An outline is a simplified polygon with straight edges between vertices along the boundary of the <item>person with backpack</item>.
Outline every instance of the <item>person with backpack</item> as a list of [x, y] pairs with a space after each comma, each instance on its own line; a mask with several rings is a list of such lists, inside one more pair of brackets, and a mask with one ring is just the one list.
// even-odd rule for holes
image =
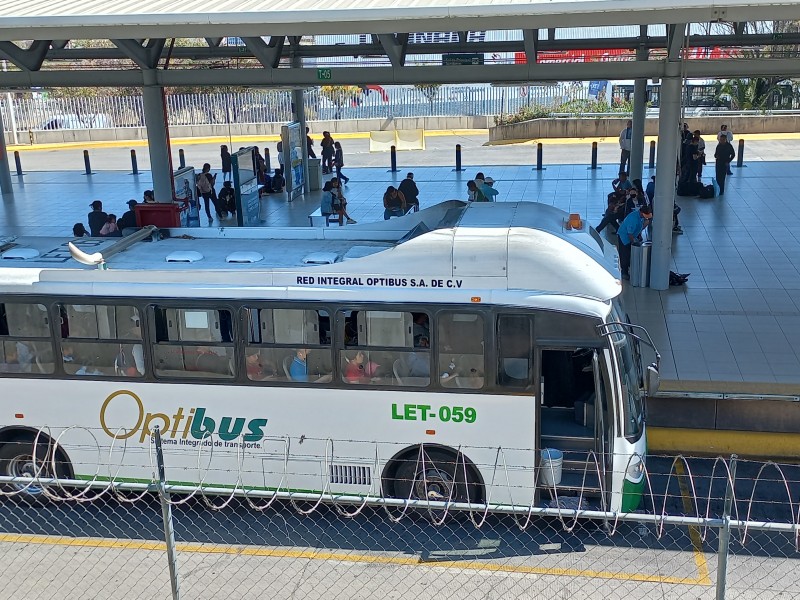
[[[204, 163], [201, 173], [197, 177], [196, 184], [198, 197], [202, 197], [204, 202], [206, 212], [209, 224], [213, 222], [213, 218], [210, 211], [210, 203], [215, 196], [214, 187], [216, 176], [210, 173], [211, 167], [209, 163]], [[218, 209], [217, 212], [218, 216], [220, 216]]]

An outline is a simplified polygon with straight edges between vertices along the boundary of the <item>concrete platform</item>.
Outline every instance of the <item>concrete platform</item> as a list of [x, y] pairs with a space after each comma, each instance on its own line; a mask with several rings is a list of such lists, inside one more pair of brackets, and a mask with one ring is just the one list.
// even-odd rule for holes
[[[625, 286], [625, 303], [634, 322], [647, 326], [662, 354], [663, 389], [764, 394], [800, 394], [800, 187], [797, 183], [797, 161], [751, 162], [729, 178], [725, 196], [711, 200], [679, 198], [684, 235], [674, 237], [672, 271], [692, 274], [687, 285], [660, 291]], [[500, 201], [527, 200], [542, 202], [587, 216], [590, 223], [598, 224], [616, 167], [611, 163], [592, 171], [584, 164], [550, 164], [545, 171], [533, 171], [530, 165], [497, 165], [506, 151], [513, 162], [520, 162], [521, 152], [505, 147], [481, 149], [491, 167], [468, 166], [465, 172], [454, 172], [450, 166], [413, 166], [423, 206], [454, 198], [466, 199], [466, 183], [478, 169], [495, 179]], [[70, 235], [74, 222], [85, 222], [91, 200], [103, 199], [105, 211], [122, 215], [127, 199], [140, 197], [150, 185], [149, 172], [134, 176], [125, 171], [102, 171], [88, 177], [78, 171], [49, 171], [29, 172], [15, 187], [14, 197], [4, 197], [0, 211], [0, 234]], [[408, 169], [392, 174], [384, 167], [353, 167], [345, 169], [352, 182], [345, 189], [351, 215], [359, 221], [382, 220], [381, 198], [388, 185], [397, 185]], [[307, 215], [319, 206], [319, 191], [289, 204], [283, 194], [263, 199], [264, 226], [308, 226]], [[787, 154], [786, 142], [776, 142], [775, 156]], [[414, 154], [414, 162], [425, 163], [424, 153]], [[367, 155], [362, 163], [374, 164], [374, 157]]]

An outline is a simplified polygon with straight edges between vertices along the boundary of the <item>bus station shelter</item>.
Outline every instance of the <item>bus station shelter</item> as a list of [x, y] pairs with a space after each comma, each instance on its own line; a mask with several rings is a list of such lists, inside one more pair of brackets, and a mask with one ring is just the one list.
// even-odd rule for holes
[[[661, 81], [651, 288], [668, 288], [675, 165], [679, 150], [682, 83], [688, 78], [789, 77], [800, 75], [798, 28], [779, 29], [773, 25], [800, 17], [797, 4], [764, 0], [730, 0], [699, 3], [694, 0], [459, 0], [412, 0], [401, 5], [392, 0], [342, 0], [329, 4], [308, 0], [222, 0], [211, 4], [197, 0], [86, 0], [82, 2], [54, 2], [50, 0], [5, 0], [0, 7], [0, 89], [25, 90], [59, 87], [141, 87], [156, 199], [172, 200], [172, 170], [163, 97], [163, 88], [177, 86], [245, 86], [293, 89], [296, 118], [304, 126], [303, 89], [311, 86], [468, 83], [527, 84], [575, 80], [629, 79], [635, 81], [631, 177], [641, 177], [647, 80]], [[613, 49], [604, 60], [565, 63], [552, 60], [553, 53]], [[5, 195], [12, 192], [9, 164], [0, 121], [0, 187]], [[432, 59], [446, 54], [496, 56], [513, 53], [515, 60], [450, 61], [446, 66]], [[318, 39], [358, 34], [358, 43], [317, 43]], [[767, 46], [782, 49], [765, 58], [757, 49]], [[474, 32], [507, 32], [500, 36], [474, 35]], [[724, 48], [725, 52], [704, 53], [702, 49]], [[408, 59], [428, 55], [432, 60]], [[317, 61], [326, 58], [324, 69]]]

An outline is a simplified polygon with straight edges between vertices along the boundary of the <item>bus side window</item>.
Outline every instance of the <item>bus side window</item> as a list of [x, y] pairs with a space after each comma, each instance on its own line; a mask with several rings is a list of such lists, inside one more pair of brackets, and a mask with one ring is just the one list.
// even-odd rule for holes
[[98, 305], [84, 304], [66, 304], [58, 306], [62, 321], [61, 359], [64, 370], [69, 375], [141, 377], [145, 374], [144, 352], [141, 342], [141, 321], [138, 309], [131, 306]]
[[34, 303], [14, 303], [0, 303], [0, 373], [17, 374], [50, 374], [54, 372], [54, 361], [48, 313], [45, 305]]
[[155, 373], [160, 376], [186, 378], [232, 379], [234, 375], [233, 319], [229, 309], [179, 308], [156, 306], [154, 310], [156, 341], [154, 347]]
[[252, 381], [294, 382], [305, 383], [329, 383], [332, 379], [332, 364], [330, 342], [330, 316], [326, 310], [294, 308], [249, 308], [247, 312], [247, 345], [245, 350], [246, 377]]
[[440, 384], [448, 388], [479, 389], [484, 387], [485, 379], [484, 346], [484, 319], [480, 314], [448, 312], [438, 315], [437, 344], [439, 355], [438, 375]]
[[347, 349], [338, 351], [342, 380], [346, 384], [425, 387], [429, 385], [431, 376], [431, 356], [429, 344], [428, 315], [424, 313], [414, 313], [402, 311], [381, 311], [373, 310], [351, 311], [344, 310], [341, 321], [344, 325], [343, 335]]
[[525, 389], [532, 385], [532, 366], [533, 344], [532, 319], [526, 315], [499, 315], [497, 322], [498, 362], [498, 385], [506, 388]]

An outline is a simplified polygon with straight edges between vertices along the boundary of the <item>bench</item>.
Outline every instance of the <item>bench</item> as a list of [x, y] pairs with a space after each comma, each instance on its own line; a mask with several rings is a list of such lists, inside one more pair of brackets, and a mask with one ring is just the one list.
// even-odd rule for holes
[[331, 223], [338, 224], [339, 216], [337, 213], [333, 213], [327, 216], [323, 216], [321, 212], [321, 208], [318, 208], [308, 216], [311, 227], [321, 227], [323, 226], [328, 227]]

